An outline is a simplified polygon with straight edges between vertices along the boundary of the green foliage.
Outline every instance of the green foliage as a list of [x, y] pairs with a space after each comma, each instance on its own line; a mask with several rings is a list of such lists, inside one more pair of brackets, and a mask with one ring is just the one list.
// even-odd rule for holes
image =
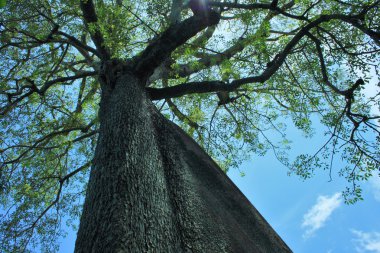
[[[201, 32], [175, 50], [165, 64], [163, 74], [149, 83], [152, 88], [170, 87], [190, 82], [217, 80], [229, 84], [245, 78], [262, 76], [270, 72], [270, 78], [246, 83], [229, 92], [230, 101], [222, 104], [215, 89], [207, 93], [191, 93], [179, 97], [163, 99], [155, 102], [163, 115], [179, 125], [201, 145], [226, 172], [253, 154], [264, 155], [269, 151], [274, 153], [279, 161], [289, 167], [289, 172], [307, 180], [319, 170], [336, 171], [349, 182], [344, 194], [347, 204], [362, 199], [360, 182], [367, 180], [379, 171], [379, 116], [375, 110], [380, 107], [379, 92], [365, 96], [371, 77], [378, 75], [379, 52], [378, 27], [380, 21], [379, 4], [372, 0], [322, 1], [298, 0], [294, 1], [278, 1], [283, 13], [263, 9], [225, 8], [220, 23]], [[0, 223], [1, 252], [19, 252], [42, 248], [47, 252], [57, 251], [58, 238], [65, 233], [60, 226], [64, 221], [71, 226], [75, 226], [80, 213], [90, 165], [97, 138], [98, 124], [97, 115], [101, 91], [97, 76], [101, 59], [96, 54], [94, 34], [99, 32], [103, 39], [101, 46], [107, 48], [112, 58], [131, 60], [161, 36], [163, 31], [176, 21], [171, 20], [171, 1], [158, 0], [148, 1], [93, 1], [98, 21], [85, 24], [79, 1], [20, 0], [3, 2], [0, 2], [0, 154]], [[293, 125], [309, 139], [315, 134], [314, 121], [319, 120], [326, 128], [326, 143], [313, 154], [301, 154], [292, 162], [286, 154], [292, 143], [287, 137], [287, 128]], [[304, 33], [304, 28], [328, 15], [356, 15], [365, 12], [364, 17], [358, 16], [352, 23], [336, 19], [321, 22]], [[366, 84], [355, 88], [350, 97], [346, 94], [360, 77]], [[344, 168], [334, 168], [336, 158], [346, 161]], [[182, 20], [191, 16], [190, 10], [181, 10]], [[258, 3], [246, 0], [238, 4]], [[369, 36], [368, 30], [375, 32], [374, 38]], [[281, 55], [286, 53], [286, 57], [280, 62]], [[290, 47], [297, 36], [302, 36]]]

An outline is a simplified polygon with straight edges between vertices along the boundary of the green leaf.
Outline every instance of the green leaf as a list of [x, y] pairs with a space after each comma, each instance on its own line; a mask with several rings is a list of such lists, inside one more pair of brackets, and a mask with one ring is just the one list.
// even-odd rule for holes
[[0, 8], [4, 8], [6, 5], [6, 0], [0, 0]]

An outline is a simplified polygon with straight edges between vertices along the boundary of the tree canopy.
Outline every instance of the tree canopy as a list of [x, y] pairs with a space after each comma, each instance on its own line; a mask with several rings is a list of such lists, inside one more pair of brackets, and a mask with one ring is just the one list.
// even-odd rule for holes
[[[104, 64], [128, 63], [136, 73], [144, 73], [147, 93], [162, 114], [177, 124], [193, 138], [226, 170], [236, 167], [253, 153], [263, 155], [269, 150], [293, 173], [305, 179], [313, 176], [315, 170], [322, 169], [332, 173], [335, 159], [343, 159], [347, 166], [333, 169], [347, 179], [347, 189], [343, 192], [347, 202], [352, 203], [361, 198], [360, 182], [379, 172], [380, 164], [379, 116], [372, 110], [380, 105], [379, 93], [365, 96], [363, 92], [374, 75], [379, 76], [380, 44], [380, 0], [336, 0], [210, 1], [211, 10], [204, 18], [203, 29], [183, 30], [192, 14], [185, 0], [164, 1], [92, 0], [75, 1], [29, 0], [8, 1], [0, 11], [0, 206], [0, 222], [1, 251], [7, 252], [37, 244], [52, 252], [58, 245], [53, 243], [65, 232], [61, 227], [62, 220], [75, 227], [80, 213], [99, 126], [98, 115], [100, 92], [99, 75], [104, 69]], [[318, 119], [326, 128], [326, 143], [313, 154], [300, 154], [293, 162], [287, 158], [286, 153], [291, 144], [284, 133], [290, 121], [308, 137], [313, 137], [313, 120]], [[154, 46], [161, 43], [170, 57], [165, 57]], [[195, 36], [185, 34], [200, 30]], [[215, 25], [205, 25], [212, 19]], [[175, 42], [166, 38], [178, 38]]]

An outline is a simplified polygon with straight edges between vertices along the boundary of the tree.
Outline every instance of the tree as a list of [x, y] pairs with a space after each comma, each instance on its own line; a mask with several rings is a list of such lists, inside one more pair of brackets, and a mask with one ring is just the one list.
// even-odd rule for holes
[[[373, 72], [378, 75], [380, 40], [379, 0], [341, 0], [237, 1], [210, 2], [203, 15], [193, 15], [184, 0], [128, 1], [85, 0], [79, 1], [18, 0], [8, 1], [1, 11], [0, 30], [1, 81], [0, 86], [0, 120], [1, 252], [17, 252], [32, 249], [33, 244], [52, 252], [57, 248], [56, 239], [65, 232], [60, 229], [62, 219], [73, 225], [82, 212], [76, 247], [77, 252], [260, 252], [289, 252], [287, 248], [256, 211], [220, 171], [214, 161], [225, 170], [236, 166], [251, 153], [263, 155], [270, 149], [294, 173], [304, 178], [312, 176], [315, 169], [323, 169], [332, 174], [333, 160], [340, 155], [348, 164], [339, 170], [340, 176], [347, 178], [346, 201], [352, 203], [361, 198], [360, 183], [379, 171], [379, 118], [370, 109], [379, 104], [379, 93], [364, 98], [363, 92]], [[292, 163], [284, 155], [289, 144], [284, 131], [289, 119], [310, 138], [313, 134], [312, 121], [313, 114], [327, 127], [328, 141], [313, 155], [302, 154]], [[209, 158], [183, 131], [193, 138], [213, 159]]]

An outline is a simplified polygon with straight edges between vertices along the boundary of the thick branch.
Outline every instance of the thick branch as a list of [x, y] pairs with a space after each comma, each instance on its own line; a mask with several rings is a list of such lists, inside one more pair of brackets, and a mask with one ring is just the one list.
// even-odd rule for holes
[[180, 97], [184, 95], [198, 93], [206, 93], [220, 91], [232, 91], [238, 87], [231, 86], [221, 81], [204, 81], [200, 82], [191, 82], [182, 84], [175, 86], [157, 89], [155, 88], [145, 88], [148, 94], [152, 100], [157, 100], [165, 98], [171, 98]]
[[218, 65], [224, 61], [230, 59], [245, 48], [246, 42], [246, 41], [250, 39], [244, 38], [240, 38], [237, 42], [227, 49], [225, 51], [211, 55], [206, 56], [198, 60], [199, 64], [198, 67], [194, 67], [189, 64], [181, 64], [178, 71], [170, 73], [170, 77], [180, 76], [181, 77], [185, 77], [197, 72], [203, 69]]
[[[348, 22], [357, 17], [337, 14], [331, 15], [322, 15], [317, 19], [311, 22], [300, 30], [286, 46], [281, 53], [277, 54], [264, 71], [259, 75], [235, 80], [230, 83], [219, 81], [192, 82], [170, 87], [159, 89], [147, 88], [147, 91], [152, 100], [156, 100], [166, 98], [179, 97], [188, 94], [213, 92], [222, 91], [232, 91], [245, 84], [261, 82], [262, 83], [266, 81], [281, 67], [285, 60], [292, 50], [304, 36], [309, 35], [309, 31], [313, 28], [324, 22], [327, 22], [331, 20], [340, 20]], [[337, 89], [332, 89], [339, 94], [345, 93]]]
[[[182, 64], [178, 66], [178, 71], [173, 71], [172, 70], [170, 74], [168, 69], [166, 75], [172, 78], [176, 76], [185, 77], [197, 72], [203, 69], [212, 67], [213, 66], [218, 65], [224, 61], [229, 59], [233, 57], [240, 52], [244, 50], [251, 40], [251, 38], [244, 38], [245, 31], [243, 34], [233, 45], [222, 52], [215, 52], [215, 54], [209, 55], [205, 54], [198, 59], [199, 64], [195, 67], [191, 64]], [[270, 11], [266, 16], [263, 21], [263, 23], [268, 22], [278, 14]], [[293, 6], [291, 2], [283, 6], [280, 10], [285, 10]], [[253, 36], [257, 36], [261, 31], [259, 28]], [[200, 55], [198, 52], [195, 56]], [[273, 2], [276, 3], [276, 1]]]
[[307, 33], [307, 36], [311, 38], [313, 41], [315, 43], [318, 56], [320, 63], [321, 71], [323, 79], [323, 80], [328, 87], [329, 87], [335, 92], [341, 95], [344, 95], [343, 91], [340, 90], [330, 82], [328, 76], [324, 58], [321, 46], [320, 47], [321, 42], [314, 36], [310, 33]]
[[244, 78], [239, 80], [235, 80], [233, 83], [241, 85], [244, 84], [258, 82], [263, 82], [269, 79], [281, 66], [284, 62], [286, 58], [291, 52], [292, 50], [304, 36], [308, 34], [311, 29], [318, 26], [319, 24], [333, 20], [340, 20], [349, 23], [353, 20], [357, 19], [357, 16], [353, 16], [338, 14], [334, 14], [330, 15], [321, 15], [320, 17], [309, 23], [300, 30], [285, 47], [282, 52], [276, 55], [273, 60], [269, 63], [267, 67], [261, 75], [252, 77]]
[[[171, 72], [170, 64], [166, 64], [169, 62], [165, 61], [159, 66], [159, 67], [154, 70], [154, 72], [149, 78], [148, 84], [150, 84], [155, 81], [164, 78], [168, 78], [170, 74], [170, 76], [174, 75], [175, 74], [169, 72]], [[199, 47], [199, 45], [206, 44], [207, 41], [211, 38], [214, 33], [216, 29], [216, 24], [215, 26], [211, 26], [205, 30], [203, 34], [198, 37], [193, 41], [190, 43], [186, 43], [186, 44], [191, 46], [192, 47]], [[180, 51], [175, 52], [178, 54], [184, 53], [184, 48], [178, 50]], [[180, 71], [182, 71], [181, 67], [180, 66]], [[185, 64], [184, 67], [188, 67]], [[197, 55], [200, 53], [196, 53]], [[181, 74], [178, 75], [181, 76]]]
[[[288, 13], [283, 10], [283, 8], [279, 7], [278, 6], [277, 2], [276, 0], [271, 3], [260, 3], [244, 4], [240, 4], [236, 2], [238, 1], [230, 2], [220, 2], [210, 1], [210, 6], [239, 9], [244, 9], [248, 10], [261, 9], [271, 10], [272, 11], [291, 18], [301, 20], [309, 20], [304, 16], [299, 16]], [[289, 5], [293, 5], [293, 1], [292, 0], [289, 4]]]
[[[96, 24], [98, 20], [95, 10], [95, 7], [92, 0], [81, 0], [80, 2], [80, 6], [82, 11], [85, 22], [87, 26], [92, 23]], [[106, 60], [110, 58], [110, 54], [104, 45], [104, 40], [103, 36], [97, 27], [94, 31], [90, 32], [91, 36], [92, 39], [99, 53], [99, 54], [103, 60]]]
[[[99, 52], [95, 50], [95, 49], [91, 47], [86, 45], [73, 36], [70, 35], [61, 31], [58, 31], [57, 34], [61, 35], [67, 38], [69, 43], [75, 47], [76, 48], [83, 54], [88, 55], [85, 53], [83, 53], [88, 51], [93, 53], [99, 57], [100, 57]], [[86, 58], [88, 58], [87, 56]]]
[[361, 24], [358, 20], [346, 19], [345, 22], [349, 23], [355, 27], [360, 30], [367, 35], [379, 46], [380, 46], [380, 32], [372, 30], [368, 28]]
[[179, 23], [172, 24], [160, 37], [153, 42], [138, 56], [134, 60], [134, 72], [141, 78], [148, 78], [159, 65], [177, 48], [185, 43], [189, 39], [204, 29], [209, 26], [215, 25], [220, 21], [220, 16], [217, 12], [210, 11], [207, 19], [200, 16], [193, 16]]

